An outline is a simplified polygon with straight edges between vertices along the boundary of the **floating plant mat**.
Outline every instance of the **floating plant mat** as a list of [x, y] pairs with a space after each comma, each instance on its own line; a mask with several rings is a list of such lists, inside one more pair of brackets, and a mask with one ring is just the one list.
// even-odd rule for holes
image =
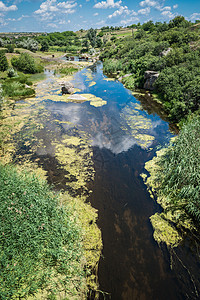
[[151, 132], [153, 128], [153, 123], [146, 117], [139, 112], [140, 108], [140, 104], [131, 102], [125, 106], [122, 110], [121, 114], [120, 115], [123, 121], [122, 129], [128, 134], [132, 136], [135, 140], [137, 144], [141, 146], [143, 148], [148, 148], [152, 143], [155, 138], [151, 133]]

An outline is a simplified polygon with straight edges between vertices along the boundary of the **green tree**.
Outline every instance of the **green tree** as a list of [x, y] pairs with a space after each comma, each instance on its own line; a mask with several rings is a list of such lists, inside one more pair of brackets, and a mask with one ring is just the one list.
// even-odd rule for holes
[[41, 49], [39, 50], [44, 51], [48, 51], [49, 49], [49, 45], [47, 41], [48, 40], [42, 40], [41, 45]]
[[12, 44], [8, 44], [7, 47], [7, 49], [9, 53], [13, 53], [14, 51], [14, 45]]
[[96, 42], [97, 30], [92, 28], [90, 28], [87, 33], [87, 36], [89, 40], [92, 47], [95, 47], [96, 46]]
[[8, 62], [4, 52], [2, 51], [0, 51], [0, 71], [6, 71], [8, 68]]

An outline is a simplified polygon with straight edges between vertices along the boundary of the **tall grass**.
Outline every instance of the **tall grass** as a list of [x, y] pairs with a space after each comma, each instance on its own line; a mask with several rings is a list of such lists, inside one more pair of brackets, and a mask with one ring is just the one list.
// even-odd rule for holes
[[168, 206], [171, 210], [176, 210], [181, 209], [194, 218], [195, 221], [200, 222], [200, 135], [199, 131], [200, 125], [200, 116], [195, 116], [186, 123], [181, 130], [179, 135], [173, 143], [168, 148], [164, 156], [162, 156], [159, 163], [160, 169], [157, 174], [156, 180], [159, 184], [158, 191], [161, 196], [163, 195], [167, 198]]
[[81, 287], [83, 276], [80, 262], [82, 253], [81, 240], [79, 230], [66, 206], [61, 205], [58, 197], [52, 192], [47, 184], [39, 179], [35, 176], [28, 173], [19, 173], [15, 167], [0, 165], [0, 221], [1, 225], [0, 234], [0, 260], [1, 264], [0, 281], [0, 299], [20, 299], [36, 293], [41, 289], [45, 289], [52, 295], [55, 290], [65, 292], [69, 295], [77, 295]]

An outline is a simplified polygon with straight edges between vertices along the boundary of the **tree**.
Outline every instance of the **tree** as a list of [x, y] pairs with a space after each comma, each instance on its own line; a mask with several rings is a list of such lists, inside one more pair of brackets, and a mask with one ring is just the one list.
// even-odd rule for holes
[[102, 39], [99, 37], [97, 37], [96, 42], [96, 46], [99, 48], [101, 48], [103, 44]]
[[7, 47], [9, 53], [13, 53], [14, 51], [14, 45], [12, 44], [8, 44]]
[[89, 43], [88, 39], [84, 39], [82, 43], [82, 47], [87, 49], [88, 51], [89, 47]]
[[2, 51], [0, 51], [0, 71], [6, 71], [8, 68], [8, 62], [4, 52]]
[[49, 49], [49, 45], [47, 41], [48, 40], [42, 40], [41, 45], [41, 49], [39, 50], [44, 51], [48, 51]]
[[92, 47], [95, 47], [96, 45], [96, 40], [97, 30], [92, 28], [91, 27], [88, 31], [87, 36], [89, 40]]

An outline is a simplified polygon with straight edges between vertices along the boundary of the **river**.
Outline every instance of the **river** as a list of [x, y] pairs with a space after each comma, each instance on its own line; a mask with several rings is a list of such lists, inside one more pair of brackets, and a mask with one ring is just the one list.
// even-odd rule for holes
[[[70, 180], [66, 180], [67, 170], [63, 168], [62, 163], [55, 155], [56, 141], [62, 144], [62, 140], [66, 137], [66, 133], [81, 139], [87, 138], [90, 142], [92, 148], [95, 173], [93, 181], [88, 174], [86, 179], [88, 188], [92, 190], [89, 197], [89, 201], [98, 211], [98, 225], [102, 231], [103, 245], [103, 250], [99, 265], [98, 274], [102, 299], [137, 299], [198, 299], [197, 285], [187, 268], [191, 261], [194, 266], [200, 263], [186, 246], [176, 252], [178, 258], [185, 256], [188, 263], [182, 265], [182, 260], [175, 259], [175, 254], [167, 250], [165, 246], [159, 247], [153, 238], [153, 230], [149, 220], [150, 216], [161, 209], [152, 198], [151, 199], [140, 175], [144, 170], [144, 164], [154, 156], [157, 148], [166, 144], [173, 135], [169, 129], [169, 124], [160, 117], [158, 106], [153, 107], [144, 98], [140, 101], [133, 96], [132, 92], [126, 89], [120, 82], [108, 78], [103, 74], [101, 62], [76, 73], [73, 78], [73, 85], [79, 89], [76, 94], [92, 94], [99, 98], [99, 102], [82, 101], [82, 103], [74, 101], [59, 101], [60, 92], [56, 83], [57, 77], [50, 71], [46, 71], [47, 79], [38, 85], [35, 101], [29, 101], [28, 109], [32, 116], [27, 124], [14, 136], [17, 142], [15, 160], [19, 162], [26, 156], [43, 168], [47, 173], [49, 183], [53, 183], [56, 189], [67, 189], [74, 195], [89, 192], [77, 184], [76, 188], [69, 186]], [[19, 101], [16, 108], [24, 105], [26, 113], [27, 109], [26, 101]], [[81, 159], [78, 166], [84, 164]]]

